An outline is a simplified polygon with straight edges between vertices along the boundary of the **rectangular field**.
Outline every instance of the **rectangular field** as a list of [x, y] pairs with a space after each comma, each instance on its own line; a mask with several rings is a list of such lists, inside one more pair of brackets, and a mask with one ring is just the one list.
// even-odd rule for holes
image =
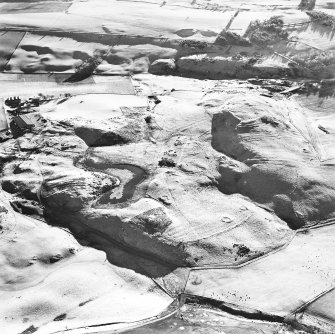
[[0, 71], [4, 71], [6, 66], [12, 55], [23, 38], [25, 34], [25, 32], [8, 31], [0, 31]]
[[113, 94], [119, 94], [134, 95], [135, 91], [131, 80], [130, 77], [114, 76], [93, 76], [94, 82], [97, 84], [103, 84], [107, 87], [108, 87], [110, 93]]
[[62, 1], [57, 2], [5, 2], [0, 4], [0, 14], [9, 14], [30, 13], [36, 13], [59, 12], [64, 12], [71, 6], [72, 2]]
[[5, 73], [0, 75], [0, 83], [1, 89], [0, 94], [0, 98], [5, 98], [12, 95], [28, 96], [40, 93], [55, 95], [55, 96], [66, 93], [74, 95], [83, 94], [92, 94], [103, 93], [123, 95], [136, 95], [130, 77], [114, 76], [93, 76], [77, 83], [62, 83], [70, 74], [63, 74], [59, 73], [50, 75], [48, 74], [36, 74], [32, 75], [22, 74], [9, 74]]

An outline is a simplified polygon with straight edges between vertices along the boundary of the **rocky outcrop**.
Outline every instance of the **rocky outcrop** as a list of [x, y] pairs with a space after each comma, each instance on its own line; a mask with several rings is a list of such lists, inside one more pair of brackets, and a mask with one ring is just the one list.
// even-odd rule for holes
[[309, 135], [304, 123], [300, 121], [292, 122], [294, 113], [302, 113], [298, 106], [288, 102], [266, 98], [256, 98], [251, 94], [238, 99], [232, 99], [224, 105], [220, 106], [220, 112], [213, 114], [212, 127], [212, 144], [214, 148], [228, 156], [221, 159], [219, 169], [221, 176], [219, 180], [219, 188], [226, 193], [239, 193], [246, 196], [259, 203], [269, 205], [279, 217], [285, 220], [292, 228], [296, 228], [317, 223], [334, 217], [335, 213], [333, 204], [335, 197], [335, 185], [331, 177], [332, 171], [330, 167], [321, 166], [317, 154], [317, 147], [313, 147], [313, 139]]
[[114, 131], [108, 130], [101, 127], [94, 127], [86, 125], [76, 127], [75, 132], [77, 136], [84, 140], [87, 145], [91, 147], [98, 146], [103, 146], [118, 145], [127, 143], [127, 139], [123, 137], [119, 134]]
[[75, 134], [83, 140], [88, 146], [93, 147], [104, 146], [121, 145], [142, 140], [146, 134], [147, 126], [143, 116], [138, 114], [137, 113], [133, 119], [124, 117], [123, 119], [116, 121], [111, 120], [101, 121], [78, 121], [75, 123], [74, 130]]

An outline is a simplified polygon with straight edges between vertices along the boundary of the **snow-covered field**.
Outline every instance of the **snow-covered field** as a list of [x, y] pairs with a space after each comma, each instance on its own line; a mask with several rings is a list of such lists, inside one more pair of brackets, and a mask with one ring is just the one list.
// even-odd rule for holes
[[[306, 11], [298, 8], [300, 1], [144, 0], [71, 0], [65, 1], [3, 1], [0, 5], [0, 183], [0, 334], [99, 333], [244, 333], [334, 333], [334, 231], [335, 208], [334, 27], [312, 22]], [[314, 9], [335, 16], [335, 2], [317, 0]], [[256, 34], [252, 35], [250, 25], [255, 19], [261, 22]], [[263, 21], [271, 19], [275, 22], [270, 29]]]

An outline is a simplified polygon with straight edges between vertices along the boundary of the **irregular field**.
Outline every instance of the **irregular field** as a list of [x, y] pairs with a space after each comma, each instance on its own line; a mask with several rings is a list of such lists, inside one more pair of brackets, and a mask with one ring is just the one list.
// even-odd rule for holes
[[36, 329], [41, 328], [41, 332], [48, 332], [68, 327], [80, 327], [96, 323], [111, 322], [132, 322], [157, 315], [167, 307], [172, 301], [169, 297], [163, 294], [150, 279], [137, 274], [132, 271], [125, 271], [106, 262], [105, 254], [91, 248], [81, 246], [67, 231], [50, 227], [43, 223], [12, 212], [9, 206], [5, 204], [7, 200], [3, 198], [1, 210], [2, 243], [1, 250], [2, 257], [0, 322], [3, 333], [23, 332], [33, 324]]
[[314, 301], [303, 308], [297, 312], [296, 316], [296, 320], [308, 326], [316, 328], [321, 327], [325, 328], [330, 331], [334, 328], [335, 321], [335, 317], [333, 305], [334, 297], [334, 289], [330, 289], [330, 291], [327, 291]]
[[249, 321], [242, 318], [233, 316], [214, 309], [203, 307], [199, 308], [194, 305], [186, 305], [181, 309], [180, 316], [174, 316], [158, 322], [132, 330], [124, 332], [128, 334], [138, 333], [142, 334], [146, 333], [151, 334], [156, 333], [163, 334], [167, 334], [179, 332], [190, 334], [191, 333], [195, 334], [202, 333], [206, 330], [214, 334], [218, 334], [223, 332], [229, 334], [236, 334], [253, 333], [251, 334], [262, 333], [270, 334], [282, 330], [289, 330], [289, 327], [287, 327], [278, 323], [264, 323], [253, 321]]
[[326, 165], [333, 165], [335, 162], [334, 139], [335, 129], [333, 128], [334, 120], [335, 115], [332, 110], [335, 102], [333, 97], [327, 98], [325, 97], [321, 99], [314, 95], [311, 96], [299, 98], [299, 103], [306, 108], [305, 110], [306, 121], [310, 123], [312, 128], [314, 132], [315, 140], [322, 162]]
[[238, 307], [250, 313], [258, 311], [269, 314], [285, 317], [302, 305], [321, 293], [334, 287], [334, 270], [331, 253], [334, 252], [335, 242], [328, 237], [334, 232], [334, 225], [302, 232], [297, 234], [288, 247], [265, 258], [234, 270], [224, 269], [192, 270], [184, 293], [207, 297], [219, 300], [232, 307]]

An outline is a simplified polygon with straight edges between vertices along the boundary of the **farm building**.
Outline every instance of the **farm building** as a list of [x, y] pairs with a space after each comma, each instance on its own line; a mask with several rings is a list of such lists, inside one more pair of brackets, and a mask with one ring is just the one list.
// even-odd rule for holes
[[13, 117], [12, 121], [10, 123], [10, 127], [14, 138], [16, 138], [24, 134], [25, 132], [30, 131], [36, 126], [38, 125], [38, 121], [39, 115], [35, 114], [24, 114], [26, 115], [21, 115]]

